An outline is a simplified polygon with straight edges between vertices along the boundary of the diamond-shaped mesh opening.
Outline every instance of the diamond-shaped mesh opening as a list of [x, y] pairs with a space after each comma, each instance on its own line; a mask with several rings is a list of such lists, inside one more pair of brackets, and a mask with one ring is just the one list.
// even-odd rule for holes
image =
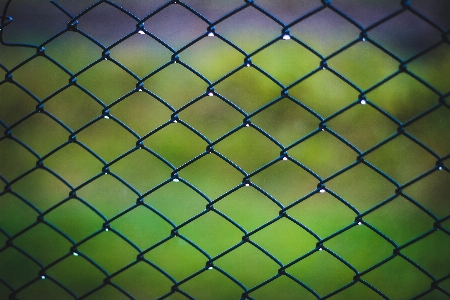
[[115, 220], [111, 223], [111, 226], [132, 242], [142, 249], [145, 249], [162, 240], [170, 234], [171, 227], [168, 223], [146, 207], [140, 206], [135, 208], [122, 217]]
[[[284, 205], [287, 205], [294, 201], [311, 192], [316, 188], [317, 183], [315, 178], [296, 164], [289, 161], [280, 161], [252, 177], [252, 181]], [[274, 180], [268, 180], [268, 178], [272, 178]]]
[[60, 149], [45, 160], [45, 166], [47, 167], [63, 178], [70, 184], [74, 186], [78, 186], [98, 174], [99, 174], [103, 165], [99, 160], [80, 145], [71, 143]]
[[147, 191], [164, 181], [170, 176], [170, 168], [158, 158], [144, 149], [138, 149], [111, 166], [111, 171], [118, 175], [132, 186], [142, 193]]
[[261, 230], [251, 236], [251, 240], [253, 241], [265, 249], [276, 258], [283, 263], [288, 263], [305, 254], [314, 248], [317, 241], [312, 235], [290, 220], [283, 218], [273, 223]]
[[210, 255], [217, 255], [232, 246], [238, 243], [241, 239], [242, 233], [235, 226], [216, 213], [212, 212], [208, 212], [180, 229], [180, 234], [186, 237], [193, 242]]
[[[79, 128], [86, 124], [100, 115], [102, 111], [102, 107], [91, 97], [80, 89], [75, 87], [69, 87], [49, 100], [45, 105], [45, 110], [57, 118], [67, 126], [74, 130]], [[81, 111], [84, 113], [78, 114], [74, 114], [73, 111]]]
[[176, 182], [172, 181], [156, 190], [145, 198], [145, 202], [155, 209], [160, 212], [171, 221], [176, 224], [180, 224], [198, 214], [206, 208], [207, 201], [195, 191], [188, 186], [180, 182]]
[[111, 175], [102, 175], [102, 176], [82, 187], [81, 189], [77, 191], [77, 195], [81, 198], [86, 201], [101, 213], [107, 217], [112, 217], [136, 203], [136, 195], [125, 185]]
[[437, 217], [442, 218], [450, 214], [450, 208], [448, 205], [448, 196], [450, 192], [450, 174], [447, 172], [435, 172], [423, 178], [416, 183], [405, 188], [405, 194], [413, 198], [414, 199]]
[[[170, 60], [172, 53], [160, 43], [156, 40], [148, 36], [143, 31], [133, 35], [118, 45], [111, 49], [111, 56], [135, 74], [142, 77], [157, 69]], [[137, 48], [146, 49], [146, 52], [142, 51], [132, 56], [129, 55], [130, 51]], [[151, 55], [147, 54], [151, 52]]]
[[[242, 182], [242, 174], [229, 164], [214, 154], [208, 154], [180, 171], [179, 175], [207, 196], [211, 198], [215, 198], [228, 191]], [[228, 177], [226, 181], [222, 180], [224, 176]]]
[[34, 110], [36, 106], [36, 102], [31, 97], [18, 87], [16, 85], [5, 83], [7, 84], [0, 85], [0, 92], [2, 95], [2, 100], [0, 103], [0, 119], [7, 124], [11, 125], [18, 121], [26, 115]]
[[200, 252], [184, 240], [178, 237], [176, 237], [167, 241], [145, 254], [145, 258], [156, 265], [177, 280], [181, 280], [204, 268], [207, 258]]
[[243, 55], [220, 39], [214, 36], [209, 36], [202, 39], [184, 51], [180, 55], [180, 59], [188, 64], [205, 77], [210, 80], [217, 80], [233, 70], [241, 66], [244, 60]]
[[13, 131], [14, 136], [15, 136], [34, 150], [41, 155], [46, 154], [67, 140], [67, 131], [64, 129], [48, 116], [41, 114], [35, 114], [16, 127]]
[[179, 64], [171, 64], [148, 79], [145, 83], [145, 87], [155, 94], [160, 97], [171, 106], [177, 109], [181, 107], [188, 102], [205, 93], [208, 85], [194, 73]]
[[50, 280], [38, 280], [36, 283], [26, 288], [16, 295], [22, 299], [32, 299], [36, 297], [36, 295], [46, 295], [46, 297], [56, 299], [70, 299], [71, 295], [65, 290], [54, 282]]
[[106, 104], [109, 104], [126, 94], [132, 91], [136, 85], [136, 81], [128, 74], [118, 66], [107, 60], [101, 61], [82, 73], [77, 79], [77, 83], [91, 93], [101, 101]]
[[[7, 193], [0, 196], [0, 227], [9, 234], [13, 235], [24, 229], [28, 226], [35, 222], [37, 216], [37, 212], [18, 198], [10, 194]], [[20, 215], [21, 217], [17, 219], [17, 215]]]
[[438, 97], [434, 92], [412, 77], [403, 73], [401, 73], [382, 85], [381, 85], [366, 95], [371, 101], [395, 118], [403, 122], [405, 122], [437, 103]]
[[431, 279], [424, 274], [401, 257], [394, 257], [394, 258], [363, 276], [362, 279], [366, 281], [391, 299], [396, 299], [408, 297], [409, 298], [427, 290], [430, 285]]
[[[352, 281], [354, 272], [337, 259], [327, 252], [322, 250], [323, 251], [316, 252], [293, 265], [286, 270], [290, 274], [305, 284], [317, 293], [322, 296], [326, 295], [331, 292], [338, 289]], [[326, 278], [324, 281], [323, 274], [327, 274]]]
[[[43, 280], [47, 280], [46, 276], [49, 276], [62, 284], [76, 294], [80, 296], [85, 294], [101, 284], [104, 274], [83, 257], [71, 255], [50, 268], [46, 272], [46, 274]], [[68, 268], [71, 272], [67, 272]]]
[[288, 215], [294, 218], [302, 224], [304, 225], [322, 238], [328, 236], [352, 223], [355, 218], [355, 213], [350, 208], [328, 193], [318, 193], [297, 204], [286, 211]]
[[196, 38], [200, 35], [203, 34], [206, 29], [207, 25], [204, 21], [198, 18], [191, 12], [180, 5], [172, 4], [148, 20], [145, 24], [147, 29], [172, 47], [178, 49]]
[[180, 289], [186, 292], [190, 295], [196, 299], [225, 299], [223, 295], [228, 295], [234, 299], [239, 298], [242, 293], [242, 289], [238, 286], [232, 281], [224, 275], [216, 270], [212, 269], [210, 270], [206, 270], [198, 275], [192, 280], [190, 280], [180, 286]]
[[409, 70], [424, 80], [429, 84], [440, 91], [444, 93], [450, 91], [450, 83], [444, 78], [448, 78], [450, 70], [450, 57], [449, 53], [450, 47], [447, 43], [444, 43], [421, 56], [419, 58], [408, 64], [408, 70]]
[[338, 177], [334, 178], [327, 183], [326, 187], [330, 189], [335, 193], [341, 197], [347, 202], [360, 211], [365, 211], [386, 199], [394, 194], [395, 186], [382, 176], [370, 168], [362, 164], [356, 166], [345, 172]]
[[262, 69], [270, 74], [277, 80], [284, 84], [289, 84], [294, 82], [315, 69], [319, 67], [320, 59], [311, 52], [293, 40], [283, 40], [275, 42], [276, 43], [256, 54], [253, 58], [253, 62]]
[[398, 63], [392, 58], [368, 42], [359, 42], [351, 47], [330, 59], [329, 66], [348, 79], [360, 88], [366, 89], [374, 85], [386, 77], [398, 70]]
[[323, 55], [328, 55], [343, 47], [357, 38], [359, 34], [358, 29], [353, 25], [330, 9], [324, 9], [292, 27], [291, 33], [316, 51]]
[[433, 226], [433, 219], [422, 210], [412, 203], [404, 198], [400, 196], [367, 215], [364, 219], [366, 221], [379, 230], [399, 245], [401, 245], [426, 232]]
[[284, 145], [288, 145], [315, 130], [317, 127], [319, 120], [296, 103], [287, 99], [279, 101], [255, 115], [252, 119], [252, 123], [258, 126], [277, 140]]
[[[390, 51], [401, 57], [407, 58], [431, 46], [440, 40], [440, 32], [423, 20], [411, 12], [407, 11], [387, 21], [370, 31], [370, 37]], [[395, 33], [392, 35], [385, 35], [386, 32]]]
[[242, 115], [229, 104], [215, 96], [212, 97], [207, 97], [203, 98], [199, 101], [180, 112], [179, 117], [184, 121], [197, 130], [208, 139], [212, 141], [227, 133], [234, 128], [242, 124]]
[[367, 105], [358, 104], [358, 105], [351, 108], [335, 118], [331, 119], [327, 124], [328, 127], [360, 150], [363, 151], [367, 150], [386, 139], [396, 132], [396, 128], [395, 124], [375, 109]]
[[252, 187], [242, 187], [219, 201], [213, 206], [217, 209], [222, 212], [248, 231], [255, 229], [260, 226], [273, 219], [278, 215], [279, 207], [268, 198], [268, 197]]
[[[189, 129], [183, 125], [175, 123], [172, 123], [153, 134], [144, 141], [146, 145], [160, 155], [170, 163], [175, 166], [180, 166], [190, 160], [204, 151], [206, 147], [206, 143], [202, 139]], [[170, 135], [170, 139], [166, 138]]]
[[327, 241], [324, 245], [342, 258], [359, 271], [365, 270], [386, 258], [392, 253], [392, 246], [385, 240], [376, 233], [364, 225], [361, 224], [351, 228], [337, 236]]
[[307, 106], [321, 116], [326, 117], [341, 109], [354, 101], [358, 96], [358, 92], [350, 86], [328, 70], [322, 70], [305, 79], [298, 84], [289, 89], [289, 94], [299, 101]]
[[435, 231], [435, 232], [427, 236], [413, 244], [403, 249], [401, 252], [411, 259], [436, 278], [442, 278], [446, 276], [450, 267], [450, 253], [444, 250], [450, 246], [450, 235], [441, 231]]
[[62, 231], [62, 232], [75, 241], [79, 241], [89, 236], [100, 229], [104, 223], [103, 219], [84, 203], [78, 199], [71, 199], [45, 215], [45, 220], [49, 223], [55, 226]]
[[294, 299], [298, 297], [302, 299], [310, 300], [317, 299], [313, 294], [293, 280], [285, 276], [281, 276], [254, 291], [250, 295], [256, 299], [262, 298], [275, 299], [279, 298], [286, 299]]
[[42, 211], [44, 211], [66, 198], [69, 193], [69, 188], [57, 178], [44, 170], [38, 169], [24, 177], [19, 181], [12, 185], [12, 190], [16, 192]]
[[226, 255], [215, 261], [215, 265], [222, 269], [226, 272], [231, 275], [248, 288], [255, 286], [276, 274], [279, 266], [269, 257], [258, 249], [248, 243], [246, 243]]
[[101, 267], [109, 273], [112, 273], [124, 267], [135, 260], [137, 253], [136, 249], [135, 249], [120, 237], [113, 232], [108, 232], [104, 231], [99, 234], [94, 236], [84, 243], [77, 247], [77, 249], [74, 255], [78, 258], [79, 254], [85, 255], [96, 262]]
[[101, 119], [83, 130], [76, 136], [77, 140], [84, 144], [102, 158], [109, 161], [128, 151], [136, 145], [136, 140], [130, 132], [113, 120], [104, 118], [106, 119]]
[[13, 140], [9, 139], [5, 139], [0, 141], [0, 154], [2, 158], [0, 161], [0, 176], [1, 176], [9, 180], [11, 180], [24, 173], [28, 170], [35, 166], [36, 159], [28, 150], [23, 147], [17, 142]]
[[[152, 266], [145, 262], [138, 262], [125, 270], [113, 278], [112, 282], [124, 288], [133, 298], [144, 298], [148, 297], [157, 299], [169, 291], [172, 284], [170, 280]], [[150, 286], [149, 282], [153, 282]]]
[[17, 250], [13, 248], [8, 248], [0, 253], [0, 264], [3, 268], [0, 268], [0, 275], [2, 279], [4, 278], [5, 282], [13, 288], [17, 288], [36, 278], [40, 269], [38, 265], [26, 256]]
[[[101, 43], [106, 46], [111, 44], [118, 40], [135, 29], [134, 21], [125, 14], [111, 5], [104, 3], [97, 6], [80, 18], [78, 27]], [[97, 23], [96, 20], [99, 16], [103, 16], [101, 25]], [[120, 20], [120, 26], [116, 25], [118, 20]]]
[[37, 57], [13, 73], [14, 80], [24, 87], [41, 100], [50, 95], [57, 90], [61, 88], [68, 82], [69, 76], [57, 66], [47, 59], [41, 57]]
[[14, 244], [24, 250], [39, 262], [44, 265], [47, 265], [58, 259], [66, 254], [71, 245], [70, 242], [50, 227], [44, 224], [38, 224], [24, 233], [14, 240]]
[[111, 113], [132, 130], [141, 136], [143, 136], [152, 130], [160, 126], [169, 120], [170, 120], [172, 112], [165, 105], [146, 93], [141, 92], [139, 93], [134, 93], [120, 102], [114, 105], [111, 109]]
[[[233, 162], [240, 166], [244, 171], [249, 172], [256, 170], [268, 162], [278, 157], [279, 153], [279, 148], [275, 145], [270, 140], [255, 129], [244, 127], [216, 145], [215, 150], [216, 150], [224, 155]], [[242, 147], [242, 141], [249, 141], [250, 143]], [[259, 151], [259, 157], [253, 154]]]
[[101, 57], [101, 48], [85, 37], [78, 33], [69, 32], [60, 36], [46, 46], [46, 53], [49, 55], [59, 63], [72, 72], [77, 72], [83, 69], [87, 65]]
[[[326, 132], [320, 132], [294, 147], [289, 150], [289, 155], [298, 161], [303, 163], [307, 167], [315, 173], [323, 178], [329, 176], [354, 162], [356, 153], [352, 149], [330, 134]], [[332, 153], [330, 149], [334, 149]]]
[[324, 0], [290, 1], [248, 0], [58, 1], [28, 1], [0, 7], [0, 206], [0, 299], [129, 299], [416, 299], [446, 299], [450, 294], [449, 265], [450, 217], [449, 96], [449, 5], [445, 0], [377, 1]]
[[[280, 33], [278, 25], [272, 20], [254, 8], [249, 7], [228, 18], [217, 26], [217, 31], [222, 35], [240, 48], [247, 52], [255, 51], [261, 45], [266, 43], [278, 37]], [[259, 30], [259, 28], [264, 28], [264, 30]]]
[[[444, 156], [450, 153], [450, 143], [446, 142], [450, 140], [450, 133], [448, 129], [450, 126], [450, 109], [446, 107], [441, 107], [427, 115], [419, 120], [415, 122], [411, 126], [407, 127], [407, 131], [439, 155]], [[431, 123], [431, 120], [436, 120], [432, 126], [425, 126], [425, 124]]]
[[[409, 181], [428, 170], [435, 165], [435, 159], [431, 154], [409, 139], [404, 136], [399, 136], [366, 156], [367, 161], [371, 163], [387, 174], [396, 181], [402, 183]], [[388, 153], [390, 155], [381, 157], [382, 155], [386, 155]]]

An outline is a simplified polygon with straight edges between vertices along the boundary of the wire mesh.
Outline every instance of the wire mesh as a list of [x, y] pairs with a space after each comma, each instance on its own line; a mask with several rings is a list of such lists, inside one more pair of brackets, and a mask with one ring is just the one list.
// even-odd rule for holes
[[[230, 1], [226, 2], [176, 1], [124, 2], [122, 6], [112, 1], [83, 2], [39, 1], [20, 6], [9, 0], [4, 5], [0, 28], [0, 124], [4, 133], [0, 138], [0, 179], [4, 187], [0, 195], [0, 296], [11, 299], [41, 298], [250, 299], [331, 299], [365, 298], [404, 299], [447, 299], [450, 295], [450, 217], [449, 192], [450, 176], [449, 45], [448, 3], [427, 5], [419, 1], [392, 1], [387, 3], [332, 1]], [[50, 18], [55, 33], [44, 38], [30, 33], [40, 30], [38, 19]], [[22, 12], [33, 27], [13, 27]], [[22, 37], [39, 41], [34, 44], [23, 42]]]

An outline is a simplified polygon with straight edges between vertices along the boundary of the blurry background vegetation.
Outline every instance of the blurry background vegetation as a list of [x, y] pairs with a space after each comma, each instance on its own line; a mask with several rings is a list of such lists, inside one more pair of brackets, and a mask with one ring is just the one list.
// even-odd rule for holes
[[[101, 231], [104, 222], [136, 204], [137, 194], [111, 175], [103, 175], [78, 189], [89, 179], [102, 173], [103, 163], [76, 143], [68, 144], [43, 160], [45, 167], [60, 176], [77, 191], [78, 198], [68, 199], [70, 188], [47, 170], [35, 167], [37, 158], [13, 139], [0, 138], [0, 177], [4, 185], [12, 181], [11, 191], [0, 194], [0, 299], [9, 298], [8, 285], [17, 290], [30, 281], [36, 281], [16, 294], [19, 299], [68, 299], [73, 298], [52, 281], [56, 280], [80, 297], [102, 283], [105, 276], [88, 261], [93, 260], [110, 275], [136, 260], [138, 251], [120, 238], [119, 233], [143, 250], [170, 236], [173, 226], [142, 205], [111, 222], [112, 231]], [[113, 120], [117, 118], [141, 137], [169, 120], [173, 112], [149, 94], [154, 92], [176, 110], [199, 96], [205, 96], [177, 114], [212, 142], [243, 123], [244, 116], [216, 95], [225, 97], [249, 114], [280, 96], [282, 88], [252, 67], [245, 67], [214, 86], [216, 96], [206, 97], [208, 84], [179, 64], [172, 64], [145, 81], [145, 91], [135, 92], [136, 80], [109, 60], [102, 61], [77, 77], [77, 84], [48, 99], [51, 94], [68, 83], [70, 76], [43, 57], [37, 57], [13, 72], [13, 79], [45, 102], [44, 109], [75, 131], [102, 114], [103, 107], [76, 86], [86, 88], [108, 106], [127, 93], [134, 92], [110, 108], [111, 119], [102, 118], [78, 133], [76, 138], [108, 163], [134, 147], [138, 139]], [[438, 219], [449, 217], [450, 158], [443, 161], [443, 171], [436, 171], [404, 189], [402, 195], [362, 218], [400, 246], [433, 228], [434, 219], [409, 201], [410, 196]], [[450, 44], [444, 43], [407, 65], [408, 69], [435, 88], [438, 94], [404, 72], [366, 94], [366, 99], [402, 123], [438, 104], [439, 95], [450, 91]], [[170, 181], [143, 199], [177, 226], [205, 210], [207, 200], [185, 184], [183, 180], [195, 186], [211, 201], [242, 183], [244, 175], [211, 153], [179, 171], [180, 182]], [[178, 287], [197, 299], [238, 299], [244, 290], [215, 269], [206, 270], [207, 257], [177, 236], [146, 253], [145, 258], [179, 281], [200, 270], [206, 271]], [[47, 115], [35, 112], [37, 102], [12, 83], [0, 81], [0, 132], [13, 125], [12, 134], [42, 157], [68, 140], [70, 133]], [[14, 17], [13, 23], [4, 28], [3, 41], [40, 44], [67, 26], [69, 18], [46, 1], [13, 0], [8, 14]], [[369, 37], [402, 59], [407, 59], [442, 39], [440, 32], [410, 12], [405, 12], [368, 32]], [[361, 41], [328, 61], [328, 65], [364, 91], [396, 71], [400, 64], [370, 43]], [[397, 125], [370, 105], [356, 105], [328, 121], [326, 126], [363, 152], [396, 133]], [[364, 157], [401, 185], [434, 168], [438, 159], [402, 135]], [[357, 101], [359, 93], [328, 70], [322, 70], [290, 89], [288, 94], [324, 118]], [[325, 183], [327, 189], [345, 199], [361, 213], [395, 194], [396, 186], [362, 163]], [[360, 30], [327, 8], [290, 28], [291, 34], [325, 57], [359, 37]], [[250, 118], [253, 125], [260, 127], [286, 147], [318, 128], [320, 120], [287, 97]], [[320, 59], [292, 40], [280, 40], [251, 57], [253, 63], [287, 86], [319, 67]], [[288, 154], [324, 179], [356, 161], [357, 153], [325, 130], [289, 149]], [[286, 211], [322, 239], [355, 222], [355, 213], [328, 192], [317, 193]], [[363, 224], [326, 241], [324, 245], [361, 272], [391, 255], [394, 247]], [[286, 206], [316, 189], [319, 181], [290, 161], [280, 161], [250, 178], [252, 182]], [[281, 27], [251, 6], [218, 24], [215, 30], [248, 53], [281, 36]], [[277, 217], [281, 208], [253, 186], [243, 186], [213, 205], [248, 232]], [[361, 277], [392, 299], [407, 299], [428, 289], [432, 280], [399, 256]], [[323, 296], [351, 282], [355, 273], [326, 251], [318, 251], [285, 270]], [[253, 128], [242, 128], [213, 147], [248, 173], [279, 157], [281, 149]], [[179, 54], [180, 59], [213, 82], [243, 64], [244, 56], [215, 36], [206, 37]], [[316, 248], [317, 239], [284, 217], [249, 238], [285, 264]], [[178, 230], [213, 258], [242, 240], [243, 232], [214, 212], [208, 212]], [[146, 28], [176, 50], [206, 32], [207, 24], [179, 5], [171, 5], [144, 23]], [[144, 145], [160, 155], [176, 168], [205, 151], [208, 144], [180, 123], [172, 123], [145, 139]], [[231, 275], [249, 289], [275, 275], [280, 266], [248, 242], [213, 262]], [[111, 56], [141, 78], [170, 61], [172, 53], [147, 35], [136, 34], [110, 50]], [[110, 170], [142, 194], [170, 178], [173, 169], [142, 148], [111, 165]], [[106, 46], [135, 30], [136, 21], [104, 3], [79, 19], [79, 28]], [[102, 49], [77, 33], [68, 32], [45, 45], [45, 53], [74, 74], [101, 57]], [[153, 299], [168, 293], [173, 283], [151, 266], [141, 261], [110, 279], [137, 299]], [[437, 231], [401, 251], [439, 280], [450, 271], [450, 238], [444, 231]], [[406, 131], [444, 158], [450, 153], [450, 112], [447, 104], [406, 127]], [[330, 2], [364, 27], [401, 8], [400, 1], [334, 1]], [[255, 299], [315, 299], [311, 293], [284, 275], [250, 294]], [[286, 24], [322, 4], [318, 1], [280, 1], [256, 0], [258, 4]], [[410, 5], [448, 31], [449, 27], [450, 2], [412, 0]], [[186, 4], [213, 21], [245, 2], [185, 0]], [[0, 46], [0, 77], [36, 52], [33, 48]], [[167, 1], [114, 1], [141, 19]], [[331, 299], [377, 299], [381, 297], [359, 282]], [[127, 297], [108, 284], [88, 299], [119, 299]], [[95, 1], [60, 1], [61, 5], [75, 15]], [[16, 249], [20, 248], [46, 267], [47, 280], [40, 280], [41, 267]], [[435, 290], [423, 299], [448, 299], [442, 292]], [[450, 278], [438, 284], [450, 294]], [[45, 222], [36, 223], [38, 212], [45, 212]], [[15, 248], [3, 246], [12, 235]], [[186, 299], [182, 294], [175, 292], [169, 299]], [[83, 201], [95, 207], [104, 218], [93, 212]], [[78, 256], [71, 255], [71, 246], [77, 245]], [[36, 168], [19, 180], [14, 180], [32, 168]], [[449, 220], [440, 225], [450, 231]], [[64, 236], [48, 227], [52, 223]]]

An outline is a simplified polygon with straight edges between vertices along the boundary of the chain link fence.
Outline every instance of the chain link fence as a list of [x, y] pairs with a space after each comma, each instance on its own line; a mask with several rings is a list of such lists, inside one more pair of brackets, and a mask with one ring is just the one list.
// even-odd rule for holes
[[449, 1], [267, 1], [263, 0], [229, 1], [7, 1], [2, 4], [0, 32], [0, 184], [0, 299], [402, 299], [448, 299], [450, 295], [450, 50]]

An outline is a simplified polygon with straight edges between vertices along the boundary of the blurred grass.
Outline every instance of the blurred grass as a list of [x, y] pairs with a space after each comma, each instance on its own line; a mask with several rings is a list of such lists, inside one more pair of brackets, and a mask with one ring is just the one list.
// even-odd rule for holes
[[[169, 236], [172, 226], [141, 205], [111, 223], [111, 232], [100, 232], [104, 220], [77, 199], [71, 199], [45, 214], [45, 220], [58, 228], [76, 243], [93, 234], [97, 235], [79, 245], [77, 258], [70, 253], [71, 243], [44, 224], [39, 224], [13, 241], [45, 266], [65, 255], [64, 259], [47, 270], [47, 274], [80, 296], [102, 283], [105, 276], [85, 258], [91, 259], [110, 274], [134, 262], [138, 252], [115, 233], [121, 233], [142, 250]], [[12, 185], [12, 190], [29, 201], [29, 206], [12, 193], [0, 195], [0, 228], [11, 236], [36, 222], [37, 210], [46, 211], [67, 197], [70, 189], [49, 173], [37, 169]], [[438, 102], [438, 96], [410, 77], [402, 74], [365, 95], [369, 100], [403, 123]], [[357, 105], [327, 122], [327, 126], [363, 152], [396, 132], [396, 125], [369, 105]], [[289, 94], [324, 118], [358, 100], [358, 93], [326, 69], [321, 71], [290, 89]], [[432, 168], [437, 160], [407, 138], [399, 137], [367, 155], [366, 159], [401, 184]], [[328, 64], [361, 88], [366, 89], [398, 69], [397, 63], [367, 42], [360, 43], [331, 59]], [[362, 213], [395, 193], [395, 186], [366, 166], [360, 165], [327, 182], [326, 186]], [[400, 245], [431, 229], [435, 221], [404, 198], [398, 198], [364, 217], [366, 221]], [[355, 161], [358, 154], [327, 132], [322, 132], [289, 150], [289, 154], [324, 179]], [[288, 214], [324, 238], [354, 222], [355, 213], [329, 193], [316, 194], [287, 210]], [[253, 123], [287, 146], [317, 128], [320, 120], [285, 98], [252, 117]], [[252, 61], [287, 86], [319, 66], [319, 59], [294, 42], [282, 40], [252, 57]], [[361, 272], [390, 255], [393, 247], [362, 224], [327, 241], [324, 246], [335, 252]], [[251, 67], [245, 68], [215, 86], [215, 91], [250, 113], [279, 96], [281, 88]], [[250, 179], [285, 206], [315, 190], [318, 180], [291, 162], [280, 161]], [[276, 217], [281, 208], [253, 187], [242, 187], [213, 205], [249, 232]], [[242, 123], [244, 116], [216, 96], [206, 96], [179, 112], [179, 117], [213, 141]], [[249, 173], [278, 157], [281, 149], [252, 128], [243, 128], [215, 145], [216, 149]], [[250, 237], [284, 264], [316, 248], [317, 239], [284, 217]], [[354, 273], [326, 251], [319, 251], [286, 270], [323, 296], [352, 281]], [[199, 189], [212, 201], [241, 182], [244, 176], [212, 153], [179, 171], [179, 176]], [[213, 81], [242, 64], [245, 57], [215, 37], [207, 37], [180, 54], [180, 59]], [[206, 91], [208, 85], [178, 64], [173, 64], [145, 81], [145, 88], [163, 99], [176, 110]], [[111, 107], [111, 114], [142, 136], [168, 121], [173, 111], [144, 91], [135, 93]], [[362, 277], [394, 300], [421, 293], [431, 281], [401, 258], [396, 258]], [[208, 212], [179, 229], [180, 233], [214, 257], [240, 241], [244, 233], [213, 212]], [[182, 182], [169, 182], [144, 198], [145, 202], [178, 225], [204, 211], [207, 201]], [[177, 167], [205, 151], [207, 143], [180, 124], [170, 124], [145, 140], [144, 144]], [[113, 164], [110, 169], [142, 194], [171, 177], [172, 169], [145, 150], [139, 149]], [[279, 266], [248, 242], [214, 262], [249, 288], [275, 275]], [[145, 258], [163, 269], [177, 281], [205, 267], [208, 258], [178, 236], [173, 238], [145, 254]], [[110, 175], [104, 175], [77, 190], [77, 196], [93, 205], [108, 220], [136, 203], [137, 194]], [[136, 139], [111, 118], [97, 121], [77, 134], [77, 140], [109, 162], [134, 147]], [[144, 76], [169, 60], [171, 53], [146, 36], [136, 35], [113, 49], [110, 55], [140, 76]], [[135, 88], [135, 80], [110, 61], [104, 61], [79, 76], [78, 82], [108, 105]], [[63, 177], [74, 188], [101, 172], [103, 164], [78, 145], [70, 144], [45, 159], [44, 165]], [[45, 109], [75, 131], [101, 114], [102, 107], [76, 87], [71, 87], [45, 102]], [[14, 128], [11, 133], [42, 156], [67, 140], [69, 133], [44, 114], [36, 114]], [[137, 298], [156, 298], [170, 291], [172, 282], [141, 260], [110, 280]], [[67, 83], [70, 77], [43, 58], [37, 58], [14, 73], [14, 79], [42, 99]], [[69, 33], [46, 45], [46, 53], [75, 73], [101, 56], [101, 49], [75, 34]], [[450, 214], [448, 199], [450, 175], [444, 171], [434, 173], [403, 190], [440, 219]], [[440, 155], [448, 155], [450, 115], [448, 108], [441, 108], [405, 129]], [[238, 299], [243, 291], [228, 278], [216, 270], [207, 270], [179, 287], [198, 299]], [[436, 231], [426, 239], [405, 248], [404, 252], [434, 276], [443, 277], [450, 268], [450, 258], [441, 251], [431, 251], [448, 244], [448, 236]], [[411, 70], [444, 93], [450, 89], [445, 73], [450, 60], [448, 45], [444, 45], [411, 64]], [[37, 276], [40, 268], [13, 248], [0, 252], [0, 277], [16, 289]], [[0, 175], [10, 182], [34, 166], [37, 159], [12, 139], [0, 140]], [[10, 126], [35, 109], [36, 102], [12, 84], [0, 84], [0, 120]], [[285, 275], [250, 294], [257, 299], [306, 299], [313, 296]], [[235, 24], [223, 24], [223, 34], [245, 49], [254, 49], [271, 38], [254, 25], [251, 31], [227, 28], [249, 23], [247, 18], [236, 18]], [[18, 293], [23, 300], [44, 294], [48, 298], [64, 299], [68, 295], [50, 280], [40, 280]], [[303, 38], [323, 54], [343, 45], [340, 35], [326, 35], [327, 43], [312, 33]], [[359, 282], [331, 299], [378, 298], [377, 294]], [[1, 45], [0, 63], [10, 68], [31, 54], [19, 48], [16, 52]], [[92, 295], [92, 299], [119, 298], [122, 294], [107, 286]], [[0, 299], [10, 293], [0, 283]], [[342, 36], [356, 38], [358, 33], [344, 31]], [[300, 36], [302, 31], [298, 28], [291, 32]], [[171, 36], [172, 43], [182, 43]], [[0, 233], [2, 243], [8, 238]], [[179, 293], [173, 299], [183, 298]]]

